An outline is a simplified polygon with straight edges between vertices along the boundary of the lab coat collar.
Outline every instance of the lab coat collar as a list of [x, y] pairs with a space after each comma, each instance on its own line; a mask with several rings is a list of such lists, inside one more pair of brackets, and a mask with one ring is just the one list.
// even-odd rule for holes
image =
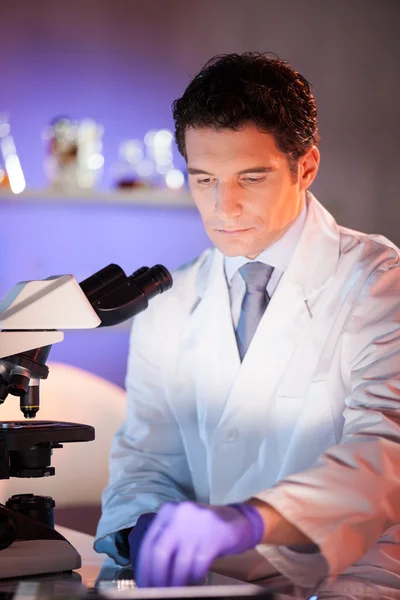
[[340, 233], [336, 222], [333, 217], [318, 201], [311, 193], [307, 191], [307, 216], [303, 230], [287, 270], [286, 275], [304, 301], [308, 300], [326, 286], [331, 280], [336, 272], [339, 260], [340, 246]]

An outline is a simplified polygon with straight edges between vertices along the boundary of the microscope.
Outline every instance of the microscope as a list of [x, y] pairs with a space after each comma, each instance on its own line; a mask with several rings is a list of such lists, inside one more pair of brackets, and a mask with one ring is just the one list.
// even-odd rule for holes
[[[64, 329], [86, 329], [116, 325], [132, 317], [147, 308], [149, 300], [172, 287], [172, 277], [165, 267], [156, 264], [153, 268], [143, 267], [128, 277], [118, 265], [110, 264], [79, 284], [72, 275], [53, 276], [43, 280], [20, 282], [0, 303], [0, 405], [4, 402], [9, 394], [19, 397], [24, 420], [12, 422], [0, 422], [0, 479], [42, 477], [54, 476], [55, 470], [51, 465], [52, 450], [62, 448], [64, 443], [90, 441], [94, 439], [94, 427], [82, 424], [47, 421], [32, 421], [40, 408], [39, 381], [48, 377], [49, 370], [46, 364], [52, 344], [62, 341]], [[81, 567], [81, 558], [73, 546], [60, 534], [54, 530], [53, 508], [56, 502], [49, 496], [37, 496], [28, 493], [13, 496], [0, 506], [0, 579], [73, 570]]]

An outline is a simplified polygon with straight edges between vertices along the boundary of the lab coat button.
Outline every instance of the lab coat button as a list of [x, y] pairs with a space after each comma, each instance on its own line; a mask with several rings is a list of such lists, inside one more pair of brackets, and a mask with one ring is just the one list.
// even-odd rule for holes
[[232, 442], [236, 440], [238, 436], [239, 433], [237, 429], [235, 428], [231, 428], [233, 429], [229, 430], [227, 438], [229, 442]]

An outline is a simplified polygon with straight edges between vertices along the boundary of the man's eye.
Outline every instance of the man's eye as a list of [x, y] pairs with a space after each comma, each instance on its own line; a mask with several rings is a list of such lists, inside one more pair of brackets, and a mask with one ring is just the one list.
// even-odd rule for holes
[[265, 177], [245, 177], [244, 180], [247, 183], [254, 183], [254, 184], [263, 182], [265, 179]]
[[205, 178], [202, 178], [197, 180], [197, 183], [200, 185], [208, 185], [212, 183], [213, 182], [213, 178], [209, 177]]

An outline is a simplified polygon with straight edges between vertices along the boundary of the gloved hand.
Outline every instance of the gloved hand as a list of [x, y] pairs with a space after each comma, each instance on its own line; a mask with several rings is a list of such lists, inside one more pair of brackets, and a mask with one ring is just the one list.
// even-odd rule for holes
[[139, 517], [137, 521], [135, 526], [129, 534], [128, 539], [130, 559], [134, 576], [136, 572], [137, 561], [141, 544], [146, 533], [149, 528], [151, 523], [156, 516], [156, 513], [145, 513]]
[[264, 523], [257, 509], [249, 504], [241, 504], [226, 506], [208, 506], [187, 502], [177, 504], [169, 503], [163, 505], [157, 516], [152, 522], [141, 546], [137, 565], [136, 582], [139, 587], [159, 587], [201, 584], [215, 558], [232, 554], [238, 554], [253, 548], [261, 541], [264, 531]]

